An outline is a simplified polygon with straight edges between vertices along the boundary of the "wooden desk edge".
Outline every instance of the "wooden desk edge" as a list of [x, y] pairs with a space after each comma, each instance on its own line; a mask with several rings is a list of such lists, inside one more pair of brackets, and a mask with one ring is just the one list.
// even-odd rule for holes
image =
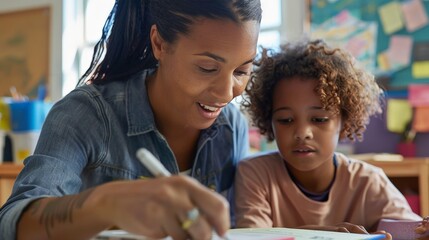
[[18, 164], [12, 163], [6, 162], [8, 163], [1, 163], [0, 166], [0, 178], [7, 177], [11, 177], [16, 178], [16, 177], [20, 172], [23, 169], [24, 165], [22, 164]]

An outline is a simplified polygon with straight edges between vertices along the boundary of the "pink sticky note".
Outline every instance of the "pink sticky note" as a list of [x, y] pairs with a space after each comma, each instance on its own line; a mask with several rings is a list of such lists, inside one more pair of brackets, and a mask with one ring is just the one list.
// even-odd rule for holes
[[410, 84], [408, 88], [409, 94], [408, 99], [411, 105], [416, 107], [417, 106], [429, 106], [429, 84]]
[[389, 60], [393, 63], [395, 63], [401, 65], [408, 65], [410, 62], [411, 54], [412, 50], [413, 42], [412, 38], [410, 36], [402, 35], [395, 35], [390, 38], [390, 41], [388, 53]]
[[402, 10], [407, 30], [410, 32], [414, 31], [428, 24], [428, 17], [425, 11], [425, 7], [423, 5], [421, 0], [413, 0], [411, 1], [407, 1], [402, 4]]

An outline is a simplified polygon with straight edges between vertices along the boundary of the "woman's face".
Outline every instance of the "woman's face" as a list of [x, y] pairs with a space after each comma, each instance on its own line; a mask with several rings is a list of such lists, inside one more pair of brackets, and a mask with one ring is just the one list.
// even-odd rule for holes
[[323, 109], [319, 96], [314, 91], [317, 81], [313, 79], [304, 79], [297, 77], [279, 81], [275, 87], [273, 99], [273, 109], [272, 124], [275, 137], [277, 144], [282, 156], [285, 160], [293, 169], [304, 172], [319, 169], [322, 167], [332, 167], [333, 154], [337, 145], [341, 128], [341, 119], [339, 115]]
[[242, 93], [250, 77], [252, 70], [252, 61], [256, 54], [256, 47], [259, 30], [259, 24], [255, 21], [248, 21], [240, 24], [227, 20], [200, 19], [191, 26], [187, 35], [178, 34], [178, 38], [174, 44], [168, 44], [161, 39], [156, 31], [156, 27], [152, 27], [152, 43], [155, 57], [159, 60], [159, 67], [154, 80], [152, 88], [149, 88], [152, 105], [158, 113], [181, 126], [197, 129], [204, 129], [209, 127], [219, 115], [222, 108], [234, 98]]

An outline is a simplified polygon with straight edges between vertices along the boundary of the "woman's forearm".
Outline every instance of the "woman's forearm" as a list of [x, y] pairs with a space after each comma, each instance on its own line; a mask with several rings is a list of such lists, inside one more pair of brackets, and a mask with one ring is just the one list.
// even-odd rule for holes
[[21, 240], [30, 239], [89, 239], [95, 236], [99, 232], [109, 227], [109, 222], [104, 220], [99, 212], [97, 205], [98, 197], [94, 195], [94, 189], [90, 189], [79, 194], [62, 197], [43, 198], [35, 201], [29, 205], [23, 213], [19, 221], [17, 229], [17, 239]]

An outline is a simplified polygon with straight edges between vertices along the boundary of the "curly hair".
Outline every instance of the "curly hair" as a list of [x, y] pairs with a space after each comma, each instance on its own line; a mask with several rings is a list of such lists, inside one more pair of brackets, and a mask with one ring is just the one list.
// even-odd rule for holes
[[347, 137], [350, 141], [363, 140], [363, 134], [371, 116], [382, 112], [383, 92], [375, 80], [373, 75], [360, 68], [354, 58], [347, 52], [338, 48], [331, 48], [322, 40], [318, 39], [285, 44], [280, 46], [280, 51], [264, 48], [255, 63], [255, 71], [245, 90], [242, 102], [242, 108], [249, 113], [253, 125], [259, 128], [260, 133], [266, 135], [268, 141], [274, 141], [274, 136], [272, 125], [272, 118], [273, 96], [274, 89], [279, 81], [287, 80], [296, 76], [317, 81], [314, 91], [319, 96], [323, 108], [336, 114], [341, 114], [342, 122], [341, 138]]

